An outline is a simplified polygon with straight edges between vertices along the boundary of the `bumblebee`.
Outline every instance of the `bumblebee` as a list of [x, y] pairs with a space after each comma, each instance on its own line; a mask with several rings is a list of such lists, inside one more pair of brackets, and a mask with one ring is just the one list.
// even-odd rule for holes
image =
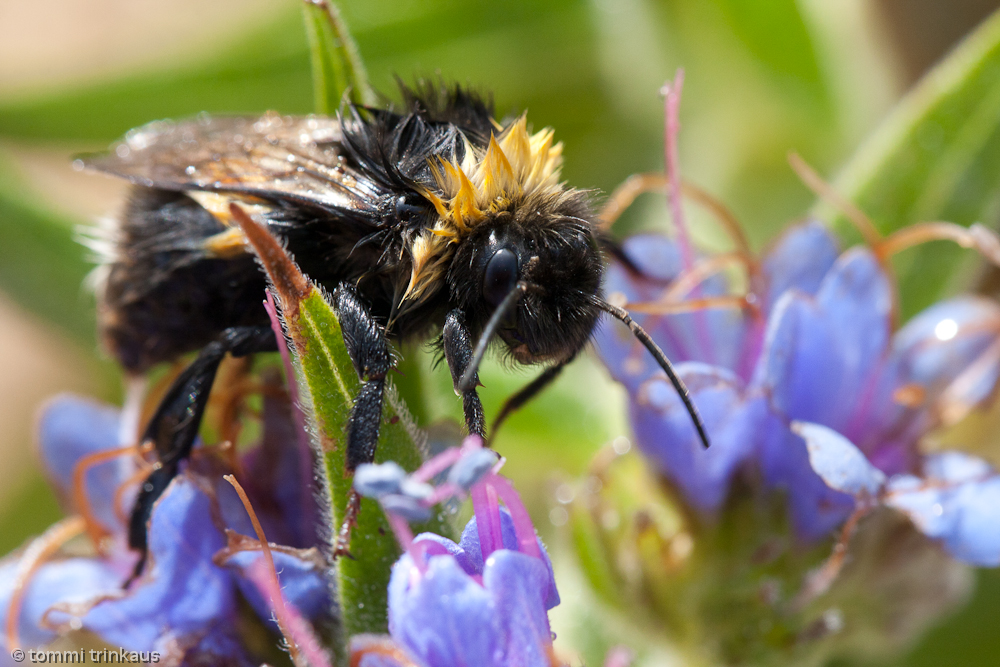
[[146, 426], [142, 440], [153, 443], [159, 463], [141, 488], [130, 522], [130, 545], [145, 554], [147, 522], [153, 505], [191, 451], [216, 371], [225, 355], [241, 356], [277, 349], [262, 299], [267, 282], [233, 216], [233, 203], [279, 238], [309, 277], [329, 290], [350, 355], [364, 382], [352, 410], [347, 441], [348, 470], [373, 459], [379, 431], [385, 380], [394, 363], [388, 340], [419, 339], [436, 335], [463, 403], [467, 431], [486, 437], [486, 423], [477, 391], [477, 368], [492, 340], [517, 364], [547, 365], [539, 377], [507, 401], [496, 423], [546, 387], [587, 343], [602, 312], [623, 320], [656, 358], [681, 395], [706, 446], [704, 427], [666, 357], [626, 312], [602, 299], [603, 253], [616, 247], [597, 232], [588, 192], [567, 187], [560, 179], [562, 145], [554, 142], [551, 128], [530, 133], [524, 114], [501, 124], [494, 120], [492, 103], [464, 88], [427, 84], [403, 89], [400, 109], [346, 107], [339, 117], [265, 115], [257, 118], [200, 116], [184, 122], [155, 122], [131, 131], [105, 155], [83, 158], [85, 167], [126, 179], [134, 185], [124, 212], [105, 239], [98, 298], [100, 338], [114, 357], [132, 374], [196, 350], [196, 359], [178, 376]]

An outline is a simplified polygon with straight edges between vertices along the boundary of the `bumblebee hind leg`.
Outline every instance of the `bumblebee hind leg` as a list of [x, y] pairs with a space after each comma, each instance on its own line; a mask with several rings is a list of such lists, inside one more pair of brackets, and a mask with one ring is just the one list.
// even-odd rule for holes
[[218, 367], [227, 353], [239, 357], [258, 352], [275, 351], [277, 347], [273, 331], [268, 327], [233, 327], [222, 332], [217, 339], [202, 348], [197, 357], [175, 380], [161, 401], [143, 434], [142, 442], [153, 442], [159, 463], [141, 487], [130, 517], [129, 526], [129, 546], [142, 554], [132, 578], [142, 573], [147, 556], [147, 527], [154, 504], [178, 472], [180, 463], [189, 456], [201, 423]]

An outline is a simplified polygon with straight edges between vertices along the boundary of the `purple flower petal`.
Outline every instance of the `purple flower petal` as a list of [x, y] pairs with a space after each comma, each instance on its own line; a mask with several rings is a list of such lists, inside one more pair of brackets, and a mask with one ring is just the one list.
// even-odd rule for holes
[[[287, 399], [269, 396], [264, 394], [264, 429], [260, 445], [249, 452], [243, 461], [244, 473], [241, 480], [269, 539], [277, 543], [297, 548], [308, 548], [320, 544], [316, 529], [320, 522], [317, 501], [316, 481], [313, 472], [313, 454], [304, 440], [300, 438], [292, 406]], [[220, 502], [230, 527], [250, 536], [256, 535], [247, 521], [246, 513], [230, 485], [220, 481]]]
[[[42, 460], [51, 482], [58, 491], [68, 510], [76, 511], [70, 500], [75, 467], [83, 457], [119, 447], [119, 409], [69, 394], [63, 394], [50, 400], [43, 410], [39, 424], [39, 447]], [[125, 527], [116, 514], [114, 504], [115, 493], [124, 482], [134, 475], [136, 467], [132, 456], [124, 455], [90, 467], [84, 477], [89, 508], [93, 516], [107, 531], [121, 533]], [[123, 500], [128, 508], [131, 496], [126, 496]]]
[[832, 489], [820, 478], [812, 468], [804, 440], [790, 430], [784, 421], [768, 413], [763, 420], [760, 429], [760, 464], [768, 487], [786, 490], [793, 525], [799, 538], [808, 541], [825, 537], [846, 519], [856, 505], [853, 496]]
[[985, 462], [967, 455], [952, 452], [928, 457], [925, 468], [926, 480], [910, 475], [901, 475], [892, 479], [887, 489], [885, 504], [907, 514], [916, 526], [929, 537], [941, 540], [948, 552], [957, 559], [975, 565], [995, 567], [1000, 564], [1000, 477]]
[[551, 633], [546, 612], [544, 593], [550, 580], [550, 574], [539, 559], [514, 551], [502, 550], [490, 555], [484, 572], [483, 585], [493, 596], [497, 616], [503, 625], [506, 649], [502, 665], [516, 665], [549, 667], [548, 648], [551, 644]]
[[945, 451], [925, 457], [923, 471], [926, 479], [936, 482], [950, 484], [980, 480], [994, 473], [989, 463], [982, 459], [963, 452], [953, 451]]
[[426, 667], [450, 667], [454, 665], [501, 666], [505, 648], [502, 628], [491, 593], [467, 574], [451, 556], [435, 556], [430, 559], [426, 572], [415, 582], [409, 581], [417, 570], [409, 555], [404, 554], [393, 568], [389, 590], [389, 633]]
[[640, 272], [646, 281], [658, 283], [662, 287], [677, 277], [683, 269], [682, 254], [680, 247], [671, 239], [661, 234], [653, 233], [632, 235], [623, 241], [622, 248], [626, 256]]
[[[18, 637], [22, 648], [36, 647], [48, 643], [56, 637], [56, 633], [40, 625], [47, 611], [57, 603], [73, 605], [84, 603], [95, 596], [117, 590], [128, 575], [100, 561], [84, 558], [71, 558], [42, 564], [31, 578], [23, 597], [18, 622]], [[10, 604], [18, 568], [19, 552], [0, 561], [0, 628], [6, 627]], [[55, 624], [60, 624], [70, 619], [63, 613], [50, 613], [48, 620]], [[4, 656], [9, 656], [6, 632], [0, 632], [0, 647]]]
[[225, 540], [212, 520], [211, 500], [184, 474], [173, 481], [154, 508], [150, 522], [149, 537], [150, 560], [145, 574], [120, 598], [110, 598], [97, 603], [82, 620], [85, 628], [98, 634], [109, 644], [135, 650], [156, 650], [171, 641], [179, 641], [189, 635], [200, 636], [212, 623], [233, 617], [236, 607], [232, 574], [212, 563], [213, 555], [225, 546]]
[[[283, 596], [288, 603], [294, 606], [303, 616], [314, 618], [324, 615], [331, 608], [330, 587], [318, 562], [304, 559], [290, 553], [271, 549]], [[264, 599], [258, 587], [249, 579], [240, 575], [236, 580], [240, 590], [262, 620], [269, 621], [273, 618], [272, 607], [269, 601]], [[263, 555], [261, 551], [238, 551], [226, 560], [225, 565], [240, 570], [241, 574]]]
[[767, 291], [764, 306], [765, 312], [769, 312], [782, 294], [791, 289], [813, 296], [818, 290], [822, 281], [835, 262], [839, 254], [837, 242], [824, 224], [816, 220], [810, 220], [804, 223], [791, 227], [784, 233], [763, 260], [763, 272], [767, 282]]
[[[676, 362], [693, 360], [710, 363], [734, 370], [741, 369], [747, 325], [745, 313], [738, 308], [712, 308], [689, 313], [664, 316], [633, 313], [634, 320], [645, 328], [669, 358]], [[623, 250], [640, 274], [626, 268], [619, 263], [612, 263], [605, 277], [604, 291], [613, 300], [625, 300], [630, 303], [657, 301], [681, 269], [680, 251], [672, 240], [657, 234], [643, 234], [630, 237], [623, 242]], [[597, 327], [594, 338], [599, 355], [617, 380], [634, 392], [639, 384], [660, 372], [658, 365], [625, 327], [607, 318], [602, 318]], [[728, 295], [731, 291], [727, 280], [721, 275], [714, 275], [701, 283], [694, 292], [701, 297]]]
[[764, 353], [757, 368], [754, 384], [770, 396], [773, 409], [785, 418], [822, 424], [853, 437], [851, 430], [853, 414], [873, 390], [875, 376], [886, 353], [890, 328], [891, 288], [883, 271], [871, 253], [864, 249], [854, 249], [841, 256], [823, 281], [815, 300], [795, 291], [785, 293], [779, 300], [769, 320]]
[[[476, 519], [474, 516], [467, 524], [460, 539], [460, 554], [455, 554], [456, 559], [463, 567], [467, 573], [472, 574], [482, 575], [485, 567], [479, 537]], [[502, 507], [500, 511], [500, 523], [504, 550], [518, 551], [519, 543], [513, 519], [507, 509]], [[549, 579], [546, 589], [545, 601], [546, 609], [552, 609], [561, 602], [555, 581], [554, 571], [546, 549], [539, 538], [538, 543], [544, 563], [549, 573]]]
[[712, 446], [706, 450], [697, 435], [690, 416], [672, 385], [663, 378], [655, 378], [642, 385], [638, 394], [631, 403], [632, 424], [640, 448], [683, 492], [687, 500], [698, 509], [709, 511], [717, 509], [725, 499], [732, 476], [740, 466], [755, 450], [755, 423], [762, 416], [763, 404], [759, 401], [748, 401], [744, 399], [740, 381], [732, 374], [720, 369], [699, 364], [688, 363], [678, 366], [678, 373], [689, 389], [693, 400], [711, 435]]
[[869, 463], [863, 453], [848, 440], [836, 431], [820, 425], [806, 422], [793, 422], [791, 430], [805, 440], [812, 468], [831, 488], [857, 497], [866, 495], [873, 498], [878, 494], [886, 480], [884, 473]]

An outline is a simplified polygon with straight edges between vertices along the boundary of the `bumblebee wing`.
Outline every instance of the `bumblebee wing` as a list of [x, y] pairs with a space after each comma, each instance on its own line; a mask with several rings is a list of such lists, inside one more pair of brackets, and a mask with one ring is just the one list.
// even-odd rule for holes
[[382, 191], [374, 182], [361, 176], [345, 162], [341, 146], [342, 132], [338, 119], [317, 116], [293, 117], [271, 113], [258, 117], [213, 117], [204, 115], [182, 122], [158, 121], [132, 130], [106, 154], [80, 157], [83, 167], [125, 178], [136, 185], [167, 190], [216, 192], [222, 195], [233, 194], [273, 201], [283, 201], [346, 210], [368, 210]]

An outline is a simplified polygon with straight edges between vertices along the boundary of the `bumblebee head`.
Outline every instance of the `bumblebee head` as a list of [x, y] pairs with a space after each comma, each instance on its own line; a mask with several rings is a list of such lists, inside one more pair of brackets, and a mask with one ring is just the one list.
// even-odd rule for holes
[[583, 347], [589, 338], [600, 312], [596, 302], [600, 289], [603, 267], [601, 256], [589, 219], [592, 215], [583, 192], [572, 190], [561, 190], [557, 193], [527, 198], [493, 214], [476, 227], [456, 249], [446, 275], [452, 303], [464, 311], [470, 331], [477, 336], [499, 336], [513, 360], [526, 364], [565, 360]]

